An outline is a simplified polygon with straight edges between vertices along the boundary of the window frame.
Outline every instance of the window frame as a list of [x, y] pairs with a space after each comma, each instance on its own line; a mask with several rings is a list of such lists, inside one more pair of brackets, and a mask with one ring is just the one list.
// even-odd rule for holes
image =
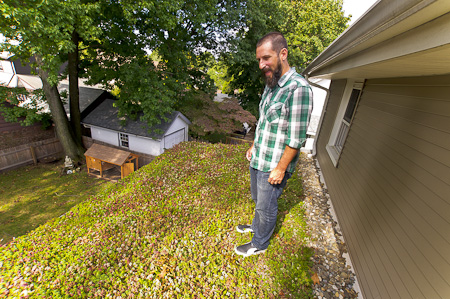
[[[118, 136], [119, 140], [119, 145], [120, 147], [129, 148], [129, 135], [125, 133], [119, 132]], [[126, 145], [123, 144], [127, 143], [126, 144]]]
[[[338, 167], [339, 160], [342, 154], [348, 135], [349, 131], [355, 115], [363, 89], [364, 84], [364, 80], [356, 79], [351, 79], [347, 81], [342, 98], [328, 143], [326, 149], [335, 167]], [[350, 101], [354, 90], [359, 90], [353, 110], [351, 116], [350, 121], [345, 120]]]

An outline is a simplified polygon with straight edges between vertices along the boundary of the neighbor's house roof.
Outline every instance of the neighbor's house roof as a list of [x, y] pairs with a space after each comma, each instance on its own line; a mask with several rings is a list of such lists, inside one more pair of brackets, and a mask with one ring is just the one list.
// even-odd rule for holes
[[[104, 94], [108, 95], [110, 94], [106, 91], [101, 89], [82, 86], [79, 86], [79, 101], [80, 111], [83, 117], [87, 113], [82, 113], [91, 105]], [[69, 91], [69, 85], [64, 83], [60, 83], [62, 84], [59, 84], [58, 89], [60, 93], [64, 91]], [[69, 103], [65, 103], [64, 106], [67, 115], [69, 116], [70, 112], [70, 108]]]
[[[83, 124], [99, 127], [115, 131], [157, 139], [161, 139], [169, 129], [174, 121], [179, 117], [188, 124], [192, 123], [181, 113], [176, 111], [169, 115], [168, 116], [168, 121], [161, 120], [161, 123], [152, 127], [149, 133], [149, 128], [145, 122], [137, 120], [135, 121], [127, 118], [125, 126], [121, 126], [121, 121], [118, 116], [118, 108], [113, 106], [115, 100], [111, 99], [106, 99], [85, 117], [81, 120]], [[154, 132], [158, 129], [161, 133]]]
[[27, 75], [17, 74], [18, 82], [17, 87], [23, 87], [27, 89], [28, 90], [33, 90], [40, 89], [43, 87], [42, 82], [39, 76], [33, 75]]
[[4, 59], [5, 60], [9, 59], [12, 55], [11, 53], [5, 51], [1, 51], [3, 52], [0, 52], [0, 59]]
[[350, 27], [345, 31], [308, 66], [303, 73], [306, 77], [318, 77], [330, 79], [353, 78], [379, 78], [440, 75], [450, 73], [450, 0], [380, 0]]

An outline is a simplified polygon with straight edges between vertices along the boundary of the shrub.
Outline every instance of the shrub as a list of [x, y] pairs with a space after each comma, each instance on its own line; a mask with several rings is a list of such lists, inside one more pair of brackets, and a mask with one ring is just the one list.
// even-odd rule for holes
[[78, 205], [65, 215], [50, 222], [0, 248], [0, 294], [10, 298], [23, 297], [66, 298], [230, 298], [311, 297], [308, 260], [311, 254], [304, 246], [305, 240], [303, 214], [301, 207], [301, 187], [297, 186], [299, 178], [295, 176], [280, 199], [280, 219], [271, 246], [266, 254], [243, 259], [234, 253], [234, 245], [249, 241], [249, 235], [238, 234], [234, 229], [237, 224], [250, 222], [253, 216], [253, 202], [250, 197], [248, 167], [245, 157], [246, 146], [186, 142], [175, 147], [157, 158], [150, 164], [113, 185], [108, 185], [97, 195]]
[[249, 112], [243, 109], [236, 98], [231, 96], [225, 99], [221, 102], [215, 102], [209, 94], [199, 92], [196, 96], [179, 108], [179, 109], [192, 123], [189, 128], [190, 134], [193, 138], [198, 138], [202, 140], [206, 140], [213, 143], [226, 140], [226, 135], [238, 130], [242, 131], [244, 122], [248, 123], [250, 127], [254, 127], [256, 123], [256, 118]]

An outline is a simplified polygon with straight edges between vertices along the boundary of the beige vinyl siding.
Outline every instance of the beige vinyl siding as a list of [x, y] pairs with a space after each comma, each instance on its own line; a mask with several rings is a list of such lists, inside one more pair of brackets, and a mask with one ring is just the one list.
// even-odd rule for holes
[[382, 79], [366, 81], [356, 113], [340, 158], [338, 168], [334, 167], [325, 149], [334, 121], [346, 80], [333, 81], [330, 88], [331, 93], [318, 143], [318, 159], [350, 253], [365, 298], [450, 298], [450, 76], [420, 78]]

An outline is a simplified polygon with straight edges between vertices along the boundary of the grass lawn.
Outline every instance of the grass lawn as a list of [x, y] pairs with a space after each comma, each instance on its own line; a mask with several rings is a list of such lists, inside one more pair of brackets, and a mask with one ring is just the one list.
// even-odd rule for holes
[[85, 200], [90, 196], [96, 193], [106, 181], [89, 177], [85, 171], [69, 175], [61, 175], [61, 171], [63, 167], [63, 162], [47, 164], [39, 164], [35, 166], [28, 166], [0, 174], [0, 240], [0, 244], [4, 244], [10, 242], [13, 237], [18, 237], [25, 234], [52, 219], [60, 216], [68, 211], [74, 206]]

